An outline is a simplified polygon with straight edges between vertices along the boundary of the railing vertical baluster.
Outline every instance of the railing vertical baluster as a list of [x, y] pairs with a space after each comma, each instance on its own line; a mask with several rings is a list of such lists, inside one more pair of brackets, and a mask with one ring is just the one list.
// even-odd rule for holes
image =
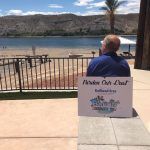
[[44, 66], [45, 78], [45, 84], [47, 90], [47, 81], [46, 70], [46, 66], [47, 58], [44, 58]]
[[73, 90], [74, 88], [74, 59], [72, 59], [72, 65], [73, 77]]
[[32, 68], [33, 66], [32, 62], [32, 58], [30, 58], [30, 65], [31, 77], [32, 88], [33, 90], [33, 72]]
[[42, 81], [43, 83], [42, 78], [41, 64], [42, 62], [40, 62], [40, 72], [41, 84], [41, 90], [43, 86], [42, 85]]
[[58, 64], [59, 76], [59, 89], [61, 89], [60, 78], [60, 59], [58, 57]]
[[0, 80], [1, 90], [3, 90], [2, 77], [0, 72]]
[[50, 89], [52, 89], [52, 85], [51, 82], [52, 84], [51, 79], [51, 61], [49, 57], [48, 61], [49, 59], [49, 68], [50, 80]]
[[8, 58], [8, 67], [9, 73], [10, 85], [11, 91], [12, 89], [12, 82], [10, 70], [10, 63]]
[[5, 59], [3, 59], [3, 65], [4, 73], [5, 85], [7, 91], [7, 81], [6, 76], [5, 63]]
[[76, 73], [76, 84], [77, 86], [78, 78], [78, 57], [76, 60], [77, 62], [76, 66], [77, 64]]
[[15, 68], [14, 64], [15, 66], [15, 62], [13, 58], [13, 72], [15, 83], [15, 87], [17, 91], [17, 89], [16, 76]]
[[82, 77], [83, 75], [83, 57], [82, 59]]
[[88, 68], [88, 57], [86, 60], [86, 68]]
[[64, 57], [63, 59], [63, 74], [64, 86], [64, 90], [65, 88], [65, 74], [64, 61]]
[[77, 78], [78, 76], [78, 57], [77, 59]]
[[37, 88], [38, 90], [38, 85], [37, 72], [37, 67], [36, 58], [34, 58], [35, 70], [36, 78], [36, 82]]
[[69, 78], [69, 57], [68, 60], [68, 89], [70, 89]]
[[55, 90], [56, 88], [56, 79], [55, 66], [55, 59], [53, 59], [54, 63], [54, 78]]
[[21, 64], [20, 68], [21, 66], [22, 77], [23, 89], [25, 89], [24, 82], [24, 75], [22, 62], [22, 58], [19, 60], [21, 60]]
[[19, 61], [21, 60], [17, 59], [15, 63], [16, 71], [18, 73], [19, 87], [20, 92], [22, 92], [22, 85], [21, 81], [20, 68]]
[[33, 68], [32, 63], [32, 58], [30, 58], [31, 62], [30, 68], [31, 70], [31, 76], [32, 88], [33, 90], [33, 73], [32, 66]]
[[29, 81], [28, 70], [27, 59], [25, 59], [25, 63], [26, 71], [27, 81], [27, 85], [29, 91]]

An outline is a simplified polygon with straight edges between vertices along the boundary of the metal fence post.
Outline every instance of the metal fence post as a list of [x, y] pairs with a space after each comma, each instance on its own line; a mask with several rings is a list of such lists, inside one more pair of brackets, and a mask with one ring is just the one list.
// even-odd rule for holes
[[15, 63], [16, 72], [18, 73], [19, 85], [20, 92], [22, 92], [22, 86], [21, 79], [20, 70], [19, 59], [17, 59], [17, 61]]

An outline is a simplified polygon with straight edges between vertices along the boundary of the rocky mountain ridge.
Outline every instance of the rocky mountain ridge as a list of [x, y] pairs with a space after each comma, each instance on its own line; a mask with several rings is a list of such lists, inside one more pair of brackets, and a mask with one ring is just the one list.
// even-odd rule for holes
[[[88, 35], [101, 35], [109, 33], [109, 20], [108, 16], [104, 15], [86, 16], [78, 16], [71, 14], [64, 14], [60, 15], [43, 15], [21, 16], [6, 16], [0, 17], [0, 36], [54, 36], [61, 35], [59, 36]], [[138, 14], [129, 14], [125, 15], [116, 15], [115, 28], [115, 32], [118, 34], [136, 34], [138, 26]]]

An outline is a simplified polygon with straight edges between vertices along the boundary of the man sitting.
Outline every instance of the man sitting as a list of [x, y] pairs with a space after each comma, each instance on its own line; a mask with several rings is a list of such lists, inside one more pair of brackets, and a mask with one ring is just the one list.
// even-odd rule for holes
[[87, 72], [87, 76], [94, 76], [111, 77], [129, 77], [130, 75], [130, 69], [128, 64], [126, 60], [123, 58], [117, 55], [116, 51], [118, 50], [120, 46], [120, 42], [119, 38], [115, 35], [109, 35], [104, 38], [104, 39], [101, 50], [102, 55], [96, 58], [92, 59], [88, 67]]

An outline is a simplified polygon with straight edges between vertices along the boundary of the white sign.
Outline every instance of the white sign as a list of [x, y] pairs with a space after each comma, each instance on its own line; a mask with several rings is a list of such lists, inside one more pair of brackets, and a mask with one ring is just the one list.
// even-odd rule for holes
[[105, 77], [107, 78], [101, 77], [80, 77], [78, 80], [78, 115], [81, 116], [90, 116], [97, 117], [101, 116], [116, 117], [132, 117], [132, 104], [133, 78], [131, 77]]

